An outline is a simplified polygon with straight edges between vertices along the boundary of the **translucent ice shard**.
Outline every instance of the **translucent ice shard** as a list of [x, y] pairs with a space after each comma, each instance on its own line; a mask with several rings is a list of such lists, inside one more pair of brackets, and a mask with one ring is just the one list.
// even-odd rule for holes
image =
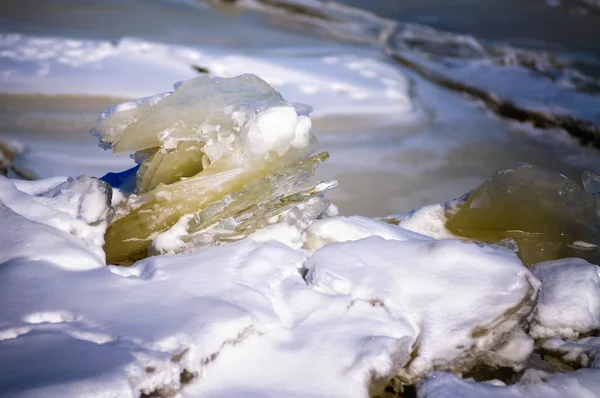
[[[272, 221], [295, 223], [293, 208], [302, 208], [298, 217], [307, 219], [300, 223], [304, 228], [330, 205], [322, 196], [322, 192], [335, 186], [334, 182], [316, 184], [308, 181], [316, 166], [329, 156], [325, 153], [308, 158], [316, 148], [316, 138], [311, 134], [310, 107], [287, 102], [264, 81], [253, 75], [243, 75], [231, 79], [202, 77], [179, 84], [174, 92], [120, 104], [104, 113], [93, 132], [105, 148], [112, 148], [114, 153], [135, 151], [135, 159], [140, 165], [136, 176], [135, 193], [119, 206], [115, 217], [107, 229], [105, 248], [108, 263], [127, 264], [147, 256], [150, 245], [152, 253], [192, 250], [197, 247], [241, 238]], [[176, 239], [184, 245], [165, 244], [165, 239]], [[180, 234], [166, 233], [175, 225]]]
[[[588, 194], [580, 184], [560, 174], [531, 165], [523, 165], [513, 169], [501, 171], [470, 193], [467, 198], [448, 215], [447, 228], [454, 234], [476, 240], [496, 242], [509, 238], [514, 239], [518, 246], [522, 260], [528, 265], [543, 261], [569, 257], [582, 257], [594, 262], [600, 259], [600, 221], [597, 198]], [[585, 187], [591, 192], [592, 182], [587, 182]], [[584, 177], [584, 181], [592, 181], [590, 175]]]

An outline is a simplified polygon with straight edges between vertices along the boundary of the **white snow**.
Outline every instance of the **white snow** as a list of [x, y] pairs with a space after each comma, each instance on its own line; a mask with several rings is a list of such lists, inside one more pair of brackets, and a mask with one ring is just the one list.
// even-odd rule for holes
[[[155, 391], [187, 397], [204, 396], [318, 397], [366, 397], [397, 373], [410, 382], [435, 368], [464, 369], [481, 360], [517, 369], [532, 348], [532, 340], [522, 332], [520, 323], [530, 313], [539, 283], [510, 250], [452, 240], [435, 240], [397, 227], [359, 217], [334, 217], [318, 221], [315, 231], [347, 230], [346, 243], [329, 243], [313, 252], [301, 248], [304, 240], [298, 228], [276, 223], [241, 241], [208, 248], [188, 255], [159, 255], [139, 262], [129, 268], [101, 265], [85, 235], [74, 235], [42, 223], [44, 214], [68, 221], [105, 217], [92, 179], [79, 179], [60, 184], [60, 180], [18, 183], [35, 197], [17, 190], [10, 180], [3, 179], [3, 220], [15, 232], [3, 236], [0, 263], [0, 302], [7, 303], [0, 314], [0, 379], [8, 387], [2, 392], [12, 397], [58, 395], [62, 397], [114, 396], [127, 397]], [[190, 384], [182, 385], [179, 377], [184, 370], [195, 377]], [[25, 214], [18, 215], [6, 203]]]
[[284, 153], [292, 146], [296, 148], [303, 148], [307, 146], [309, 141], [309, 134], [311, 125], [310, 120], [307, 116], [298, 116], [294, 107], [272, 107], [259, 114], [253, 122], [249, 125], [244, 138], [247, 146], [251, 155], [255, 157], [262, 156], [271, 151], [275, 151], [281, 155]]
[[555, 336], [560, 336], [572, 338], [599, 328], [598, 318], [600, 314], [600, 291], [598, 285], [599, 267], [582, 259], [568, 258], [536, 264], [531, 270], [542, 282], [538, 302], [531, 324], [530, 335], [536, 338], [548, 338], [540, 343], [544, 352], [582, 369], [564, 373], [552, 373], [535, 369], [527, 369], [518, 383], [508, 386], [495, 386], [463, 379], [447, 373], [434, 372], [421, 381], [418, 390], [419, 398], [444, 398], [457, 397], [468, 398], [491, 397], [529, 398], [546, 397], [551, 398], [574, 397], [596, 397], [600, 395], [600, 337], [586, 337], [575, 341], [562, 339]]
[[446, 212], [445, 205], [441, 204], [433, 204], [415, 210], [408, 213], [397, 215], [389, 216], [398, 219], [400, 227], [437, 239], [457, 238], [445, 226], [447, 219], [445, 213]]
[[535, 265], [531, 270], [541, 281], [542, 285], [534, 317], [531, 324], [530, 334], [535, 338], [544, 338], [557, 336], [565, 338], [572, 338], [591, 331], [600, 329], [600, 267], [578, 258], [568, 258], [559, 260], [543, 262]]
[[[415, 357], [407, 368], [400, 371], [400, 375], [409, 380], [422, 376], [436, 365], [454, 367], [467, 358], [471, 361], [507, 341], [509, 334], [519, 330], [521, 321], [533, 308], [540, 282], [526, 269], [511, 251], [452, 240], [426, 240], [388, 241], [378, 237], [371, 237], [359, 241], [329, 244], [314, 253], [305, 265], [309, 270], [307, 282], [324, 293], [346, 295], [383, 306], [392, 316], [405, 319], [418, 331], [419, 341], [415, 351]], [[524, 353], [517, 350], [512, 357], [522, 359]], [[516, 344], [519, 349], [524, 344]]]
[[429, 375], [419, 384], [418, 393], [420, 398], [479, 398], [483, 397], [490, 398], [562, 398], [566, 397], [593, 398], [597, 397], [600, 390], [600, 371], [593, 369], [583, 369], [569, 373], [549, 373], [533, 369], [526, 371], [519, 383], [508, 386], [498, 386], [482, 382], [476, 382], [462, 379], [449, 373], [435, 372]]
[[338, 216], [315, 221], [305, 232], [305, 247], [313, 251], [327, 244], [327, 243], [353, 241], [376, 235], [388, 240], [398, 240], [419, 239], [430, 240], [427, 236], [412, 232], [403, 228], [365, 217], [357, 216], [346, 217]]
[[0, 259], [5, 260], [22, 256], [33, 261], [38, 260], [54, 261], [60, 266], [76, 269], [85, 269], [98, 267], [104, 265], [104, 235], [110, 210], [110, 195], [103, 184], [98, 180], [87, 177], [71, 179], [59, 184], [62, 179], [53, 179], [27, 183], [18, 181], [17, 185], [27, 191], [37, 195], [29, 195], [25, 192], [20, 191], [12, 181], [0, 175], [0, 201], [4, 230], [0, 238]]
[[[272, 50], [254, 53], [246, 51], [229, 52], [209, 45], [198, 48], [153, 42], [131, 37], [124, 37], [116, 43], [102, 40], [67, 39], [58, 37], [39, 37], [13, 33], [0, 34], [0, 92], [87, 95], [137, 98], [170, 91], [173, 82], [190, 79], [199, 76], [191, 65], [200, 65], [208, 70], [211, 76], [231, 77], [247, 73], [257, 74], [285, 96], [299, 102], [312, 104], [317, 110], [314, 116], [318, 118], [333, 115], [351, 116], [358, 115], [385, 116], [378, 123], [388, 125], [396, 123], [411, 125], [425, 121], [429, 118], [411, 98], [409, 78], [383, 60], [368, 55], [350, 54], [344, 46], [332, 47], [300, 55]], [[342, 52], [337, 58], [342, 64], [355, 66], [343, 68], [325, 61], [330, 52]], [[387, 95], [392, 88], [395, 95]]]
[[600, 337], [588, 337], [575, 341], [568, 340], [564, 341], [559, 338], [554, 337], [544, 341], [542, 347], [549, 352], [567, 362], [579, 367], [587, 367], [600, 369]]
[[352, 300], [348, 297], [321, 294], [307, 287], [299, 276], [287, 279], [277, 288], [281, 302], [281, 310], [291, 311], [287, 314], [280, 313], [283, 324], [262, 335], [254, 335], [239, 345], [226, 347], [211, 367], [207, 367], [206, 378], [184, 390], [184, 397], [206, 396], [211, 397], [249, 396], [258, 397], [368, 397], [368, 389], [373, 379], [387, 380], [397, 367], [401, 366], [409, 360], [410, 347], [414, 341], [414, 329], [402, 319], [395, 319], [381, 307], [373, 307], [370, 303]]
[[[0, 294], [2, 302], [13, 303], [0, 314], [0, 325], [4, 331], [29, 326], [34, 333], [52, 332], [85, 341], [97, 341], [100, 334], [107, 342], [100, 345], [105, 355], [129, 357], [126, 365], [137, 369], [138, 377], [132, 377], [129, 371], [120, 373], [121, 380], [129, 380], [132, 395], [141, 390], [149, 392], [158, 387], [178, 388], [179, 374], [184, 368], [201, 375], [203, 368], [225, 345], [234, 343], [253, 333], [263, 333], [279, 321], [271, 303], [272, 287], [291, 274], [296, 274], [306, 256], [283, 246], [245, 242], [215, 248], [188, 256], [160, 256], [138, 263], [131, 274], [123, 277], [108, 267], [75, 273], [46, 262], [33, 262], [22, 257], [6, 261], [0, 267]], [[68, 315], [58, 323], [39, 322], [40, 315], [58, 312]], [[58, 352], [38, 359], [48, 367], [60, 360], [62, 353]], [[81, 356], [78, 360], [83, 367], [93, 367], [97, 358]], [[75, 386], [63, 396], [80, 396], [83, 386]], [[5, 340], [1, 344], [16, 344], [29, 342], [26, 338], [18, 341]], [[143, 370], [151, 366], [155, 368], [153, 372]], [[48, 380], [48, 388], [51, 384], [57, 380]], [[21, 386], [24, 391], [29, 386]]]
[[[0, 177], [0, 303], [0, 397], [135, 397], [156, 391], [181, 397], [365, 397], [397, 372], [410, 382], [434, 369], [464, 370], [475, 362], [519, 368], [533, 350], [533, 339], [522, 331], [539, 290], [539, 304], [533, 315], [530, 335], [574, 337], [598, 327], [598, 267], [580, 260], [565, 260], [556, 264], [539, 264], [530, 273], [509, 250], [455, 241], [445, 226], [445, 206], [433, 204], [396, 217], [399, 227], [359, 216], [320, 219], [304, 231], [297, 225], [277, 223], [257, 231], [246, 240], [184, 255], [156, 256], [128, 268], [105, 267], [102, 246], [110, 198], [94, 180], [51, 179], [33, 182], [11, 181]], [[530, 157], [558, 164], [565, 159], [577, 165], [597, 165], [596, 154], [562, 144], [557, 151], [530, 144], [530, 138], [509, 138], [509, 132], [463, 101], [416, 78], [416, 90], [410, 76], [376, 51], [336, 44], [290, 51], [288, 47], [237, 48], [165, 44], [126, 35], [117, 41], [4, 34], [0, 38], [0, 88], [2, 92], [136, 97], [171, 90], [171, 82], [198, 77], [191, 64], [207, 68], [211, 75], [230, 77], [245, 73], [256, 73], [289, 99], [315, 105], [314, 122], [324, 131], [356, 131], [366, 133], [328, 138], [331, 146], [341, 151], [337, 167], [351, 175], [371, 171], [386, 172], [377, 188], [365, 187], [382, 198], [379, 215], [412, 207], [393, 195], [415, 196], [409, 203], [424, 203], [430, 196], [459, 194], [475, 185], [500, 164]], [[585, 369], [569, 374], [551, 374], [529, 369], [519, 384], [505, 387], [463, 380], [450, 374], [432, 373], [420, 386], [419, 397], [529, 397], [600, 396], [600, 376], [597, 369]], [[504, 68], [519, 85], [501, 87], [499, 79], [486, 80], [497, 67], [478, 62], [446, 68], [413, 54], [424, 66], [482, 87], [500, 88], [510, 99], [521, 91], [521, 105], [535, 108], [545, 104], [549, 94], [565, 92], [580, 106], [584, 95], [536, 79], [534, 91], [520, 68]], [[283, 106], [260, 114], [244, 133], [254, 154], [308, 146], [310, 119]], [[76, 145], [70, 148], [53, 141], [28, 148], [24, 164], [45, 175], [70, 174], [80, 170], [108, 170], [108, 160]], [[598, 341], [593, 338], [570, 341], [547, 339], [543, 346], [582, 366], [598, 367]], [[183, 222], [154, 239], [155, 251], [175, 251], [181, 244]], [[120, 104], [104, 116], [158, 103], [170, 93]], [[360, 22], [353, 36], [360, 41], [381, 40], [381, 31]], [[196, 377], [184, 387], [179, 378], [184, 369]], [[247, 115], [237, 111], [230, 116], [241, 127]], [[329, 12], [339, 5], [309, 2]], [[120, 159], [114, 170], [126, 168], [132, 161]], [[486, 162], [462, 163], [482, 155]], [[585, 115], [589, 109], [588, 105], [574, 115]], [[357, 183], [357, 192], [364, 196], [365, 188]], [[116, 190], [113, 204], [123, 196]], [[227, 145], [231, 137], [218, 135]], [[387, 125], [394, 134], [383, 134]]]
[[273, 224], [260, 229], [248, 236], [248, 238], [258, 242], [267, 242], [272, 240], [280, 242], [292, 248], [297, 249], [302, 248], [304, 240], [301, 231], [294, 225], [290, 225], [284, 222]]

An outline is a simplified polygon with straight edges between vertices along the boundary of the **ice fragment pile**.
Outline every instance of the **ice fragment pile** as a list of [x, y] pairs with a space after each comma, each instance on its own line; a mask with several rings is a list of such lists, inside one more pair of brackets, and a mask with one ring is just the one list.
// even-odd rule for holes
[[[129, 264], [152, 253], [181, 252], [204, 245], [240, 239], [259, 228], [275, 222], [300, 223], [304, 228], [330, 205], [320, 193], [335, 186], [336, 182], [312, 183], [307, 180], [318, 165], [327, 159], [327, 152], [310, 157], [316, 148], [316, 138], [311, 134], [310, 107], [287, 102], [268, 84], [254, 75], [244, 75], [233, 78], [210, 78], [203, 76], [177, 85], [175, 91], [121, 104], [105, 112], [93, 132], [105, 148], [111, 148], [116, 153], [135, 151], [134, 157], [139, 166], [135, 178], [135, 192], [120, 204], [106, 234], [105, 249], [108, 263]], [[161, 233], [169, 233], [168, 245], [162, 244]]]

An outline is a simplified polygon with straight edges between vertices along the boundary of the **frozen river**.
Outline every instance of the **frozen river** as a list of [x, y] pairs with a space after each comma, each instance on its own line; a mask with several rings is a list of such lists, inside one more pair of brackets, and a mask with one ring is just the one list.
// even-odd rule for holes
[[[341, 185], [329, 195], [343, 213], [382, 216], [457, 197], [478, 185], [495, 171], [522, 162], [534, 163], [576, 177], [585, 169], [600, 171], [598, 149], [583, 146], [562, 125], [539, 129], [530, 121], [496, 116], [482, 99], [445, 87], [421, 72], [431, 73], [507, 99], [530, 112], [582, 120], [598, 126], [599, 97], [593, 76], [597, 75], [599, 12], [578, 2], [547, 3], [542, 1], [515, 2], [511, 7], [500, 1], [345, 2], [353, 6], [365, 6], [390, 20], [343, 7], [327, 7], [318, 2], [288, 2], [286, 7], [268, 1], [212, 6], [197, 1], [116, 1], [92, 2], [24, 0], [17, 5], [1, 4], [0, 70], [0, 137], [23, 144], [26, 149], [17, 161], [41, 177], [87, 173], [97, 175], [131, 166], [132, 160], [102, 152], [87, 132], [105, 108], [126, 99], [170, 90], [173, 83], [203, 74], [230, 76], [255, 72], [280, 91], [287, 100], [313, 105], [314, 130], [331, 159], [319, 171], [319, 178], [337, 178]], [[450, 31], [445, 35], [423, 31], [423, 26]], [[421, 25], [396, 25], [394, 21], [405, 21]], [[394, 53], [411, 65], [395, 62]], [[581, 70], [593, 77], [572, 72]]]

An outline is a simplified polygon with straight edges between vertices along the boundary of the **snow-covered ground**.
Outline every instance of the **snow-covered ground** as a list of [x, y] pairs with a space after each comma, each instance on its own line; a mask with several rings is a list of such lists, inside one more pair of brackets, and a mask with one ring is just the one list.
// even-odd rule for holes
[[447, 373], [431, 373], [419, 385], [419, 395], [428, 397], [509, 396], [594, 396], [600, 392], [596, 338], [567, 342], [559, 339], [568, 324], [570, 338], [598, 327], [598, 267], [574, 258], [541, 264], [528, 271], [510, 249], [427, 236], [433, 225], [444, 226], [436, 205], [405, 216], [401, 224], [424, 234], [363, 217], [334, 217], [316, 221], [307, 231], [296, 230], [296, 242], [272, 227], [243, 240], [182, 255], [162, 255], [143, 260], [128, 268], [104, 265], [100, 246], [110, 208], [110, 191], [96, 180], [85, 178], [67, 181], [59, 178], [29, 182], [11, 181], [1, 176], [2, 193], [0, 205], [5, 232], [0, 239], [0, 302], [4, 303], [0, 315], [0, 397], [60, 396], [65, 397], [109, 396], [132, 397], [150, 393], [188, 397], [204, 396], [309, 397], [366, 397], [380, 390], [393, 375], [411, 384], [434, 370], [464, 371], [478, 363], [522, 369], [532, 352], [535, 342], [526, 333], [530, 320], [532, 337], [543, 327], [547, 341], [543, 348], [587, 369], [561, 375], [530, 369], [517, 385], [505, 387], [463, 380]]
[[126, 268], [105, 265], [97, 256], [98, 240], [91, 240], [107, 226], [103, 221], [109, 212], [107, 189], [88, 178], [66, 182], [55, 179], [23, 184], [3, 178], [2, 208], [6, 231], [0, 242], [3, 310], [0, 319], [0, 363], [3, 370], [1, 382], [3, 396], [134, 396], [155, 391], [180, 391], [182, 373], [193, 375], [195, 379], [181, 390], [182, 396], [368, 396], [368, 390], [399, 372], [407, 383], [413, 381], [435, 367], [459, 369], [480, 361], [519, 366], [533, 348], [533, 341], [525, 336], [520, 325], [533, 307], [540, 283], [509, 250], [450, 240], [440, 241], [377, 221], [355, 218], [325, 219], [311, 229], [311, 235], [331, 240], [332, 228], [343, 232], [357, 227], [363, 239], [325, 245], [318, 250], [294, 249], [276, 240], [281, 236], [275, 231], [265, 244], [249, 239], [184, 255], [159, 255]]
[[[561, 129], [544, 130], [496, 118], [478, 104], [392, 62], [381, 48], [391, 33], [389, 21], [331, 3], [289, 0], [284, 3], [319, 11], [302, 15], [269, 6], [270, 2], [240, 1], [250, 12], [221, 5], [228, 14], [219, 14], [204, 3], [187, 1], [108, 1], [90, 11], [90, 4], [70, 1], [60, 4], [23, 0], [23, 7], [35, 6], [33, 14], [9, 10], [0, 39], [0, 138], [26, 145], [16, 162], [45, 178], [30, 182], [0, 178], [0, 397], [138, 397], [142, 396], [207, 397], [369, 397], [381, 392], [390, 380], [417, 385], [419, 397], [600, 397], [600, 341], [591, 335], [600, 330], [600, 275], [598, 266], [579, 259], [560, 259], [526, 268], [512, 249], [456, 239], [445, 227], [444, 205], [435, 204], [463, 194], [495, 171], [523, 160], [578, 177], [582, 169], [600, 170], [600, 158], [595, 148], [582, 147]], [[117, 204], [126, 194], [93, 177], [133, 166], [128, 154], [113, 155], [98, 148], [96, 139], [87, 133], [103, 110], [124, 100], [172, 91], [174, 83], [204, 74], [227, 76], [256, 72], [289, 101], [313, 105], [312, 129], [332, 158], [318, 173], [320, 179], [338, 178], [340, 186], [327, 195], [348, 217], [337, 215], [334, 207], [309, 225], [274, 223], [234, 243], [187, 250], [188, 254], [162, 254], [139, 261], [129, 268], [106, 264], [103, 239]], [[537, 107], [548, 93], [584, 106], [563, 107], [563, 113], [585, 118], [595, 111], [596, 96], [575, 91], [563, 80], [555, 84], [519, 67], [493, 64], [478, 58], [464, 66], [418, 58], [425, 66], [475, 86], [525, 98], [523, 106]], [[508, 386], [498, 380], [477, 381], [460, 376], [479, 366], [526, 370], [517, 383]], [[288, 133], [281, 140], [294, 141], [301, 116], [291, 111]], [[487, 77], [518, 77], [518, 93]], [[577, 371], [557, 373], [539, 352]], [[395, 216], [398, 226], [367, 217], [412, 210]], [[164, 249], [178, 230], [159, 234]], [[278, 142], [254, 140], [271, 148], [290, 148]]]

